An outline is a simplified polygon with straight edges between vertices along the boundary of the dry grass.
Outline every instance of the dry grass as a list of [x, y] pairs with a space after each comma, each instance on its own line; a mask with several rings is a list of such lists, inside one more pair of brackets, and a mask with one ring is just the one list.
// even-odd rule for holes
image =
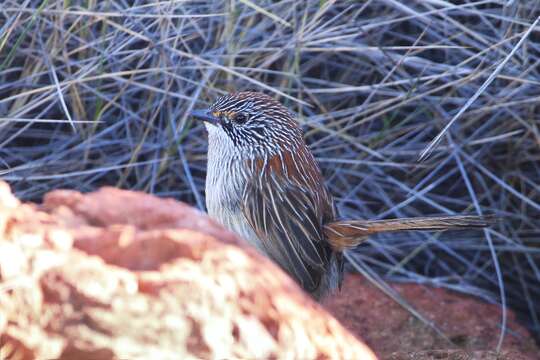
[[[0, 7], [0, 176], [12, 184], [20, 197], [35, 200], [52, 188], [73, 188], [86, 192], [104, 184], [174, 197], [204, 208], [205, 136], [201, 124], [193, 124], [187, 115], [192, 108], [205, 106], [217, 96], [229, 90], [253, 89], [275, 95], [297, 114], [305, 129], [308, 142], [319, 160], [343, 216], [372, 218], [463, 213], [496, 213], [502, 218], [498, 225], [484, 232], [380, 236], [349, 256], [355, 267], [383, 285], [383, 279], [434, 284], [506, 304], [518, 311], [532, 329], [540, 334], [540, 65], [540, 26], [535, 22], [540, 14], [539, 1], [355, 1], [149, 1], [3, 1]], [[421, 154], [430, 156], [418, 163]]]

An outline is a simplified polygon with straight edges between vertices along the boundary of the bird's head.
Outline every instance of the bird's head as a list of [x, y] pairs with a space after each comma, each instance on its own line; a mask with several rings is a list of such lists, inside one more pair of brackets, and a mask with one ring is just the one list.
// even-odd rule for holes
[[210, 146], [227, 146], [244, 157], [255, 157], [276, 154], [285, 148], [290, 149], [302, 142], [302, 133], [292, 115], [284, 106], [266, 94], [254, 92], [240, 92], [229, 94], [221, 97], [214, 102], [209, 109], [193, 111], [192, 115], [196, 118], [204, 121], [209, 134]]

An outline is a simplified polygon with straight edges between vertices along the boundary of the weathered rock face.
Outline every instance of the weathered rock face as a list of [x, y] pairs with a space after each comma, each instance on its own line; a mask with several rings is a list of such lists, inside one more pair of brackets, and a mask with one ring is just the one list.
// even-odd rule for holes
[[181, 203], [144, 194], [107, 188], [85, 195], [72, 191], [55, 191], [47, 195], [42, 205], [22, 204], [12, 196], [6, 184], [0, 182], [0, 358], [129, 359], [271, 358], [308, 359], [336, 358], [343, 359], [375, 359], [370, 350], [306, 295], [280, 269], [201, 213]]
[[338, 320], [353, 333], [359, 334], [381, 359], [406, 360], [444, 359], [512, 360], [539, 359], [540, 350], [526, 329], [517, 322], [512, 311], [508, 311], [507, 331], [500, 354], [495, 353], [500, 332], [501, 310], [499, 306], [485, 303], [476, 299], [442, 289], [413, 284], [392, 284], [393, 289], [430, 322], [438, 328], [439, 332], [424, 323], [379, 290], [362, 276], [350, 274], [346, 277], [341, 294], [326, 299], [325, 305]]
[[0, 359], [113, 359], [117, 358], [172, 359], [240, 358], [259, 359], [375, 359], [370, 350], [350, 333], [357, 334], [383, 359], [510, 359], [537, 359], [540, 351], [523, 328], [516, 323], [509, 311], [509, 330], [501, 354], [493, 353], [499, 332], [500, 308], [443, 290], [408, 284], [393, 285], [398, 292], [446, 335], [446, 339], [417, 319], [358, 275], [347, 275], [342, 292], [326, 299], [324, 305], [350, 332], [300, 290], [281, 270], [237, 237], [189, 206], [170, 199], [161, 199], [145, 194], [108, 188], [85, 195], [72, 191], [53, 191], [46, 196], [42, 205], [22, 204], [13, 196], [5, 183], [0, 182]]

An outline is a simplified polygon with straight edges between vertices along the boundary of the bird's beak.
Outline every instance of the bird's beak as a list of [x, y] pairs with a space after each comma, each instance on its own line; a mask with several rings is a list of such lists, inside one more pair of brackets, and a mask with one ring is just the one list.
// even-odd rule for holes
[[191, 112], [191, 115], [195, 118], [208, 122], [214, 125], [218, 124], [219, 118], [212, 115], [211, 111], [206, 109], [202, 109], [200, 110], [195, 110]]

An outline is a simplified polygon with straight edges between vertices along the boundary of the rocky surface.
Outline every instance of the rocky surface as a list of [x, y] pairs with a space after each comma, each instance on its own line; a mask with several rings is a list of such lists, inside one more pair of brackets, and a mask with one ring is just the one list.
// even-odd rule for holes
[[13, 197], [4, 183], [0, 183], [0, 355], [1, 359], [197, 359], [206, 358], [373, 359], [373, 355], [367, 347], [347, 331], [319, 305], [302, 293], [295, 283], [270, 262], [256, 253], [235, 236], [215, 224], [204, 215], [184, 204], [143, 194], [108, 188], [86, 195], [71, 191], [55, 191], [47, 195], [42, 205], [22, 204]]
[[370, 349], [357, 339], [363, 338], [381, 359], [409, 360], [434, 359], [537, 359], [539, 349], [509, 311], [509, 330], [501, 354], [493, 353], [499, 333], [500, 308], [444, 290], [400, 283], [393, 286], [409, 303], [438, 327], [443, 336], [417, 319], [358, 275], [349, 275], [341, 292], [325, 300], [324, 305], [335, 318], [308, 297], [279, 269], [238, 238], [189, 206], [170, 199], [161, 199], [145, 194], [108, 188], [84, 195], [74, 191], [54, 191], [48, 194], [41, 205], [20, 203], [10, 192], [7, 184], [0, 182], [0, 359], [116, 359], [120, 358], [199, 359], [211, 358], [362, 359], [374, 358]]
[[351, 274], [346, 277], [341, 294], [326, 299], [324, 306], [346, 327], [355, 334], [361, 334], [366, 343], [383, 359], [408, 360], [436, 359], [491, 360], [510, 360], [539, 359], [540, 350], [526, 329], [517, 322], [512, 311], [508, 311], [508, 330], [504, 340], [501, 354], [495, 353], [500, 331], [501, 311], [499, 306], [485, 303], [479, 300], [443, 289], [413, 284], [392, 284], [392, 288], [425, 318], [437, 327], [438, 331], [425, 324], [393, 300], [385, 295], [361, 275]]

